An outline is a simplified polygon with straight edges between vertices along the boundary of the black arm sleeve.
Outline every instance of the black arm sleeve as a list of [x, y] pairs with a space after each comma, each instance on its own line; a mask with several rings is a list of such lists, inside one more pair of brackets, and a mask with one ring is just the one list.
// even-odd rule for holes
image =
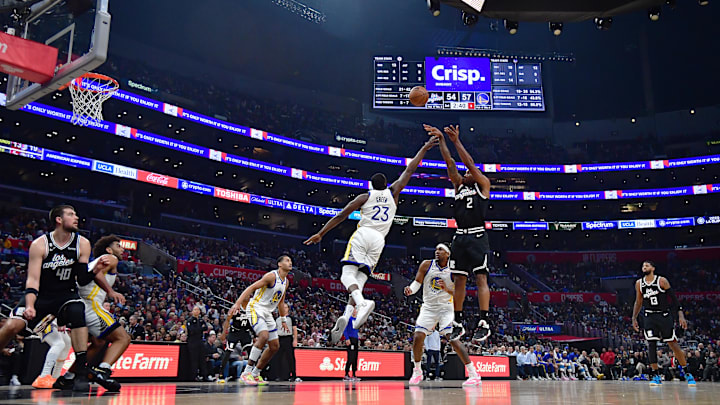
[[73, 271], [76, 275], [76, 278], [79, 285], [83, 286], [88, 284], [95, 279], [95, 273], [89, 270], [88, 263], [81, 263], [77, 262], [72, 265]]
[[667, 293], [670, 300], [670, 305], [672, 310], [675, 312], [682, 310], [682, 307], [679, 302], [676, 295], [672, 289], [671, 287], [670, 289], [666, 290], [666, 294]]

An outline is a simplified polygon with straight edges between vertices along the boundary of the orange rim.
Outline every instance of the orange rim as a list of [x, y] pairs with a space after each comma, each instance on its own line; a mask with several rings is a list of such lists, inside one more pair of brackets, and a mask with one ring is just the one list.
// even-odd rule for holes
[[[60, 87], [59, 90], [64, 90], [69, 87], [72, 86], [79, 90], [92, 92], [99, 93], [104, 93], [113, 92], [119, 89], [119, 83], [114, 78], [98, 73], [88, 72], [72, 80], [66, 84]], [[76, 82], [79, 78], [80, 80], [83, 78], [87, 78], [92, 79], [103, 80], [114, 84], [114, 88], [105, 90], [98, 90], [90, 89], [79, 86]]]

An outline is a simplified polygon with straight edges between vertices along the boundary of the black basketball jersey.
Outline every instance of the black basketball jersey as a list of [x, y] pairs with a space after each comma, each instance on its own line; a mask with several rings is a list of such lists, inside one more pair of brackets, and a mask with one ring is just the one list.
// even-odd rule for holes
[[231, 320], [229, 328], [229, 333], [238, 333], [246, 331], [251, 328], [251, 324], [249, 320], [241, 315], [242, 314], [236, 313]]
[[457, 223], [457, 228], [464, 229], [485, 226], [485, 219], [489, 203], [489, 199], [482, 195], [478, 184], [477, 183], [469, 187], [463, 184], [460, 185], [455, 194], [454, 213], [454, 217]]
[[76, 276], [73, 271], [72, 266], [79, 260], [79, 237], [77, 233], [72, 233], [68, 242], [62, 246], [58, 245], [54, 240], [52, 231], [44, 236], [46, 243], [46, 255], [42, 261], [39, 288], [40, 294], [59, 292], [77, 292]]
[[656, 275], [653, 281], [648, 284], [643, 276], [640, 280], [640, 286], [643, 299], [643, 306], [645, 310], [649, 310], [655, 312], [669, 312], [669, 303], [666, 292], [665, 290], [661, 288], [659, 283], [660, 277]]

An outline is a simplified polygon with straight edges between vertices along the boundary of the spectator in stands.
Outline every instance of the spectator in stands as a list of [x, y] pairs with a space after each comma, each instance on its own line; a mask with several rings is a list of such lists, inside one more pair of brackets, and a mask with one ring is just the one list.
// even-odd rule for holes
[[658, 364], [659, 368], [658, 375], [664, 375], [666, 381], [672, 381], [673, 377], [671, 370], [670, 371], [672, 362], [669, 356], [661, 350], [658, 350]]
[[129, 319], [129, 323], [126, 328], [126, 329], [132, 340], [143, 340], [145, 334], [142, 325], [138, 323], [138, 317], [135, 315], [131, 315]]
[[703, 374], [703, 381], [713, 381], [713, 382], [718, 380], [718, 359], [715, 351], [711, 351], [706, 358], [705, 364], [705, 368]]
[[605, 374], [606, 379], [614, 379], [617, 377], [613, 374], [613, 370], [615, 366], [616, 355], [612, 348], [603, 348], [603, 352], [600, 357], [604, 364], [603, 374]]
[[220, 369], [222, 355], [223, 351], [220, 346], [219, 342], [217, 342], [217, 336], [215, 331], [211, 330], [208, 335], [206, 342], [202, 345], [206, 363], [205, 368], [208, 372], [205, 380], [212, 381], [216, 381], [221, 370]]

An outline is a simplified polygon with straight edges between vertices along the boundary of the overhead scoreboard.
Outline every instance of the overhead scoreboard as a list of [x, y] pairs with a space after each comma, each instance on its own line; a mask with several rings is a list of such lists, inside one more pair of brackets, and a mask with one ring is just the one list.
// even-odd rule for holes
[[[542, 85], [541, 63], [527, 62], [514, 59], [470, 57], [427, 57], [423, 60], [407, 60], [401, 56], [375, 56], [373, 61], [374, 75], [373, 107], [379, 109], [424, 109], [460, 111], [487, 110], [544, 111], [545, 107]], [[409, 103], [409, 91], [416, 86], [425, 86], [429, 93], [429, 100], [425, 106], [417, 107]]]

